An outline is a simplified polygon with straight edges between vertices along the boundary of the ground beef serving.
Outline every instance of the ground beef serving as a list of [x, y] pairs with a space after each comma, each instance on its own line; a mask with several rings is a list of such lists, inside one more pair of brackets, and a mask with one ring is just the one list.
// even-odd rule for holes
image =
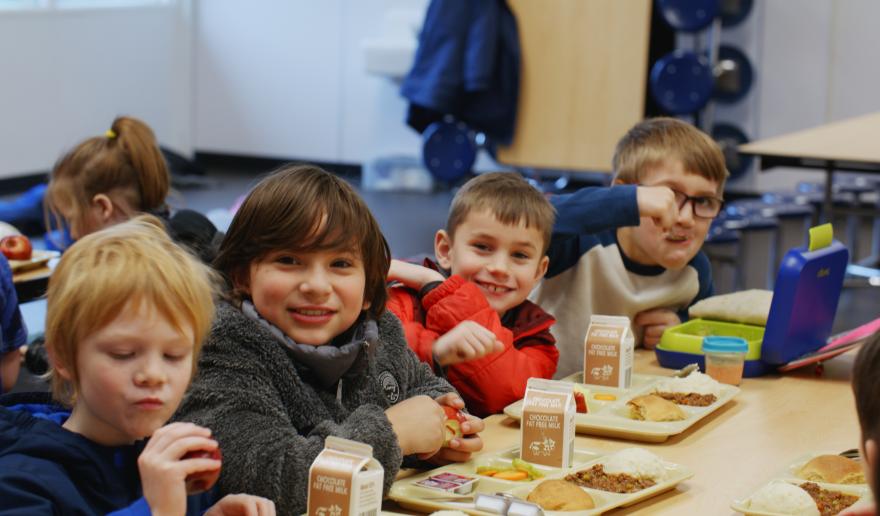
[[820, 512], [821, 516], [830, 516], [835, 515], [852, 505], [858, 500], [857, 496], [847, 494], [837, 491], [823, 489], [815, 483], [811, 482], [807, 482], [800, 485], [815, 501]]
[[713, 394], [683, 393], [661, 392], [657, 392], [656, 395], [680, 405], [703, 407], [708, 406], [715, 402], [718, 398]]
[[610, 474], [605, 472], [602, 464], [596, 464], [589, 469], [570, 474], [565, 477], [566, 480], [581, 486], [617, 493], [633, 493], [654, 485], [656, 482], [648, 478], [639, 478], [624, 474]]

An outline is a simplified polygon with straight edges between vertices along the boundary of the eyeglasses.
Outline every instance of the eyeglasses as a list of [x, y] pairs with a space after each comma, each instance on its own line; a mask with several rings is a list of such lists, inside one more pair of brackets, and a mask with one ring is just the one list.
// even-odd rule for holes
[[682, 210], [687, 202], [691, 202], [693, 214], [697, 217], [709, 219], [716, 217], [720, 211], [724, 200], [710, 196], [690, 196], [682, 192], [672, 189], [675, 195], [675, 199], [679, 210]]

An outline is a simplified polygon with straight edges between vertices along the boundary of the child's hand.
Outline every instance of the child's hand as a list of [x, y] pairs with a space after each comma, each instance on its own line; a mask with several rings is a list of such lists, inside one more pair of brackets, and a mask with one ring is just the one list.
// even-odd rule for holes
[[504, 346], [491, 331], [474, 321], [467, 320], [460, 323], [448, 332], [439, 337], [434, 343], [432, 349], [440, 366], [446, 366], [466, 361], [477, 359], [489, 354], [503, 351]]
[[669, 188], [665, 186], [637, 186], [637, 202], [640, 216], [645, 217], [651, 217], [656, 225], [665, 231], [673, 227], [678, 216], [678, 207], [675, 198], [674, 192]]
[[199, 458], [181, 459], [188, 451], [203, 450], [211, 451], [218, 447], [217, 442], [210, 438], [211, 433], [209, 429], [190, 423], [172, 423], [156, 430], [138, 458], [138, 464], [144, 496], [153, 515], [171, 515], [184, 514], [186, 510], [186, 491], [185, 480], [188, 475], [202, 471], [219, 469], [221, 462], [208, 458]]
[[387, 281], [398, 281], [402, 283], [407, 287], [417, 290], [421, 289], [426, 284], [435, 281], [443, 281], [444, 277], [439, 272], [426, 267], [394, 259], [391, 262], [388, 274]]
[[[446, 464], [452, 462], [464, 462], [470, 459], [472, 453], [480, 451], [484, 445], [478, 434], [485, 428], [483, 420], [466, 413], [467, 421], [461, 423], [463, 438], [453, 438], [435, 454], [428, 459], [431, 463], [440, 464]], [[464, 407], [464, 403], [457, 393], [448, 393], [436, 398], [436, 402], [460, 410]]]
[[232, 494], [223, 497], [205, 512], [203, 516], [274, 516], [276, 513], [274, 502], [268, 499], [252, 495], [242, 494]]
[[443, 409], [436, 401], [427, 396], [421, 395], [409, 398], [385, 410], [385, 414], [391, 423], [403, 455], [420, 454], [433, 455], [443, 446], [446, 415]]
[[666, 328], [677, 325], [681, 323], [680, 319], [674, 311], [664, 308], [656, 308], [639, 312], [635, 317], [633, 322], [635, 325], [643, 328], [643, 346], [647, 349], [654, 349], [659, 342]]

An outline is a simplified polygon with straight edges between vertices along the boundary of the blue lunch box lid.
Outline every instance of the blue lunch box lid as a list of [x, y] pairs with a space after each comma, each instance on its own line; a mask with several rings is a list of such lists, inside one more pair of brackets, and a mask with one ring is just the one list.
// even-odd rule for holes
[[784, 364], [818, 349], [824, 345], [831, 332], [847, 266], [849, 255], [847, 248], [835, 239], [829, 246], [810, 252], [804, 247], [795, 248], [788, 251], [782, 261], [775, 280], [774, 291], [762, 345], [762, 360], [771, 364]]
[[725, 353], [744, 353], [748, 352], [748, 345], [746, 340], [740, 337], [724, 336], [707, 336], [703, 338], [702, 349], [704, 353], [718, 352]]

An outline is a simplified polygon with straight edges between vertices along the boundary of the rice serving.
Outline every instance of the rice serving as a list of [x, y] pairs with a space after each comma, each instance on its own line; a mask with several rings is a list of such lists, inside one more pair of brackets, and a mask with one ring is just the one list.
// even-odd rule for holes
[[605, 473], [613, 474], [626, 474], [638, 478], [647, 478], [657, 481], [662, 480], [666, 474], [666, 470], [661, 459], [652, 453], [640, 448], [627, 448], [609, 456], [603, 463]]
[[773, 482], [758, 490], [749, 500], [748, 508], [758, 511], [772, 512], [792, 515], [819, 516], [820, 512], [812, 497], [803, 489], [795, 485], [785, 482]]

